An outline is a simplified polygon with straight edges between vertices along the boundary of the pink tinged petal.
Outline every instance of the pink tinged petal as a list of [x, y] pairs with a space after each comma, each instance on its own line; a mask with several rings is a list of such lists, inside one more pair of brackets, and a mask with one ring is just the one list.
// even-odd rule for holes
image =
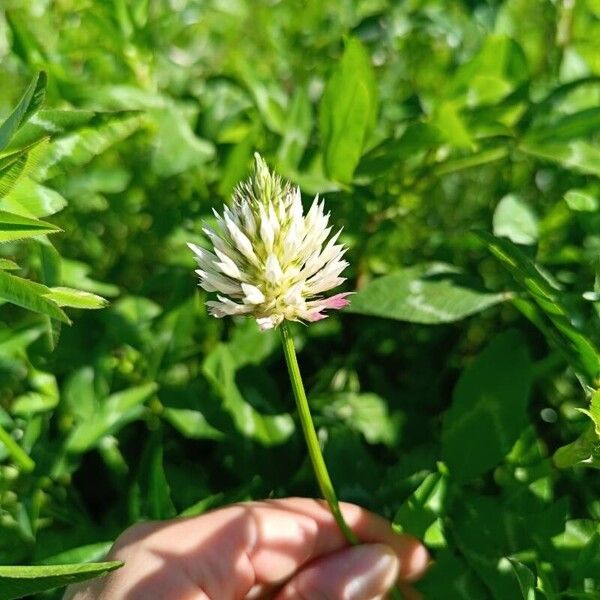
[[320, 312], [310, 312], [305, 314], [304, 319], [310, 322], [314, 322], [322, 320], [328, 317], [328, 315]]
[[255, 305], [263, 303], [266, 300], [264, 295], [258, 287], [246, 283], [242, 283], [241, 286], [244, 293], [244, 297], [243, 302], [246, 304], [250, 304]]
[[322, 302], [323, 307], [329, 309], [341, 309], [349, 305], [350, 301], [346, 298], [351, 292], [347, 292], [345, 293], [340, 293], [325, 299]]

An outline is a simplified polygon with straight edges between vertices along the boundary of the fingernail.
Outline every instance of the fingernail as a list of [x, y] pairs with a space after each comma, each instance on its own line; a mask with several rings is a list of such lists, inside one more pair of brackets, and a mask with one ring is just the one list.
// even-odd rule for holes
[[399, 561], [391, 547], [383, 544], [364, 544], [351, 549], [349, 553], [347, 568], [356, 575], [346, 584], [342, 598], [346, 600], [366, 600], [382, 594], [389, 590], [396, 580], [399, 569]]

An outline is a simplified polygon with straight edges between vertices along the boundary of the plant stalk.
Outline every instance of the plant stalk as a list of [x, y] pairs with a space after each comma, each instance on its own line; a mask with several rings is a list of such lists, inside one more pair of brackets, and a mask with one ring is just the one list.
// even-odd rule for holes
[[[297, 359], [293, 338], [285, 319], [280, 327], [283, 348], [295, 400], [301, 424], [309, 455], [318, 484], [322, 494], [325, 499], [338, 526], [350, 544], [356, 545], [361, 542], [346, 522], [341, 512], [338, 500], [322, 454], [310, 411]], [[396, 587], [389, 591], [393, 600], [402, 600], [403, 597], [399, 589]]]
[[0, 443], [4, 444], [9, 454], [16, 464], [25, 472], [31, 472], [35, 467], [35, 463], [16, 442], [8, 432], [0, 425]]
[[330, 477], [322, 455], [317, 435], [314, 426], [300, 372], [293, 339], [287, 322], [283, 321], [280, 327], [284, 353], [300, 420], [309, 455], [318, 484], [322, 494], [325, 499], [338, 526], [348, 541], [354, 545], [359, 543], [357, 536], [346, 523], [340, 509], [338, 500]]

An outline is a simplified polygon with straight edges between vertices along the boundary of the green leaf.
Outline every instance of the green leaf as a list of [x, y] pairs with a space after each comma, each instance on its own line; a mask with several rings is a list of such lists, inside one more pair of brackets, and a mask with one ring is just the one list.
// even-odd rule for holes
[[326, 176], [344, 183], [352, 181], [354, 171], [359, 162], [368, 135], [375, 125], [378, 107], [376, 81], [369, 54], [360, 41], [354, 38], [348, 38], [342, 57], [327, 83], [320, 104], [320, 128], [323, 151], [323, 162]]
[[413, 266], [379, 278], [369, 283], [351, 298], [351, 303], [347, 311], [353, 313], [377, 316], [418, 323], [429, 324], [447, 323], [459, 320], [506, 300], [509, 296], [505, 294], [492, 294], [467, 286], [458, 272], [451, 267], [440, 263]]
[[62, 210], [67, 204], [67, 200], [58, 192], [50, 188], [38, 183], [27, 177], [22, 177], [17, 184], [1, 201], [2, 206], [11, 212], [25, 216], [34, 217], [39, 218], [54, 214]]
[[448, 160], [440, 163], [433, 168], [435, 175], [440, 176], [487, 164], [506, 157], [508, 154], [508, 148], [504, 146], [491, 148], [470, 154], [466, 156]]
[[93, 128], [85, 127], [54, 140], [47, 151], [40, 159], [33, 172], [35, 179], [44, 180], [60, 172], [59, 165], [84, 165], [96, 156], [101, 154], [113, 145], [125, 139], [135, 132], [143, 124], [143, 118], [139, 113], [130, 111], [113, 113], [100, 124]]
[[214, 439], [219, 440], [225, 437], [224, 433], [213, 427], [199, 410], [176, 408], [165, 408], [162, 414], [163, 418], [167, 421], [185, 437], [191, 439]]
[[454, 389], [452, 405], [445, 415], [442, 430], [442, 457], [454, 478], [460, 481], [468, 481], [497, 465], [510, 450], [527, 423], [526, 411], [532, 380], [532, 366], [525, 341], [517, 331], [510, 331], [497, 336], [462, 374]]
[[508, 559], [519, 584], [522, 596], [521, 595], [522, 600], [536, 600], [535, 585], [536, 587], [536, 578], [533, 572], [527, 567], [519, 561], [510, 558]]
[[79, 422], [69, 435], [66, 444], [66, 449], [73, 453], [83, 453], [94, 447], [106, 435], [113, 434], [127, 424], [141, 416], [143, 412], [142, 404], [157, 392], [158, 387], [156, 383], [148, 383], [113, 394], [103, 401], [100, 406], [89, 419]]
[[559, 468], [563, 469], [572, 467], [578, 465], [583, 465], [591, 467], [600, 468], [600, 438], [596, 430], [594, 425], [590, 424], [580, 436], [573, 442], [567, 445], [560, 447], [554, 454], [552, 458], [554, 464]]
[[307, 90], [303, 87], [299, 87], [293, 98], [284, 130], [284, 134], [277, 152], [278, 161], [288, 169], [296, 169], [302, 157], [309, 139], [313, 123], [312, 108]]
[[45, 72], [39, 72], [32, 80], [17, 106], [11, 114], [0, 127], [0, 151], [4, 150], [8, 145], [14, 135], [18, 130], [39, 108], [44, 100], [47, 80]]
[[561, 116], [551, 119], [550, 122], [537, 126], [528, 130], [524, 138], [524, 143], [534, 143], [553, 142], [565, 140], [570, 140], [581, 137], [590, 137], [600, 129], [600, 107], [594, 107], [575, 113]]
[[14, 399], [10, 411], [14, 415], [20, 415], [25, 416], [47, 412], [51, 410], [57, 406], [59, 399], [57, 396], [52, 396], [36, 392], [28, 392]]
[[160, 434], [153, 434], [145, 447], [136, 481], [132, 487], [131, 506], [133, 520], [148, 519], [167, 519], [176, 516], [176, 511], [171, 499], [170, 487], [165, 474], [163, 463], [163, 446]]
[[56, 303], [44, 296], [49, 292], [49, 288], [2, 271], [0, 271], [0, 298], [29, 310], [39, 313], [66, 323], [70, 323], [70, 321], [64, 312], [60, 309]]
[[538, 235], [538, 218], [532, 209], [516, 194], [508, 194], [501, 199], [496, 208], [493, 218], [493, 225], [494, 235], [501, 237], [506, 237], [515, 243], [520, 244], [533, 244], [537, 241]]
[[193, 167], [196, 167], [205, 163], [215, 155], [214, 147], [209, 141], [198, 138], [194, 133], [181, 110], [175, 104], [170, 104], [163, 109], [154, 111], [153, 116], [158, 126], [157, 141], [153, 157], [153, 167], [158, 175], [166, 177], [175, 175]]
[[564, 197], [565, 201], [571, 210], [578, 212], [595, 212], [600, 206], [600, 205], [596, 197], [584, 190], [578, 189], [572, 189], [567, 191]]
[[294, 429], [294, 424], [289, 414], [263, 414], [243, 398], [235, 380], [235, 361], [231, 353], [224, 344], [219, 344], [205, 359], [202, 370], [205, 375], [221, 398], [224, 410], [228, 412], [233, 420], [238, 431], [247, 437], [253, 439], [266, 446], [281, 444], [290, 437]]
[[[561, 300], [560, 291], [556, 283], [525, 255], [523, 251], [507, 239], [495, 237], [486, 231], [477, 231], [476, 234], [512, 275], [519, 285], [529, 294], [541, 311], [537, 311], [535, 306], [522, 300], [515, 300], [515, 304], [560, 350], [576, 372], [580, 373], [592, 386], [600, 374], [600, 357], [591, 342], [571, 324], [568, 313]], [[550, 323], [545, 324], [544, 318]]]
[[0, 269], [3, 270], [18, 270], [20, 269], [19, 265], [15, 262], [11, 260], [2, 258], [0, 258]]
[[398, 432], [398, 424], [390, 415], [385, 401], [378, 395], [371, 393], [349, 393], [339, 393], [332, 397], [317, 398], [311, 401], [311, 405], [320, 406], [323, 414], [328, 417], [340, 420], [346, 423], [348, 427], [361, 433], [369, 443], [374, 444], [380, 443], [391, 446], [395, 443]]
[[0, 243], [10, 241], [43, 235], [55, 233], [62, 230], [50, 223], [40, 220], [26, 217], [0, 210]]
[[440, 539], [431, 539], [432, 537], [440, 534], [440, 517], [444, 514], [447, 491], [447, 475], [443, 472], [429, 474], [419, 486], [403, 503], [397, 511], [393, 520], [393, 528], [400, 533], [409, 533], [423, 540], [429, 545], [435, 544]]
[[110, 562], [79, 564], [32, 566], [0, 566], [0, 597], [4, 600], [12, 600], [33, 594], [87, 580], [120, 568], [124, 563], [114, 561]]
[[100, 309], [106, 307], [109, 303], [103, 298], [91, 293], [65, 287], [54, 287], [44, 296], [62, 307], [69, 307], [83, 309]]
[[523, 152], [532, 156], [548, 160], [559, 164], [565, 168], [582, 173], [600, 176], [600, 149], [596, 146], [586, 141], [578, 140], [564, 143], [551, 141], [547, 142], [529, 141], [524, 140], [518, 147]]

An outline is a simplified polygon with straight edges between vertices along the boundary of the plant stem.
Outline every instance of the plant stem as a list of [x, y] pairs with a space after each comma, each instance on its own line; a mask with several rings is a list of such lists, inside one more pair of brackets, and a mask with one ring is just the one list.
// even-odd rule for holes
[[[331, 512], [338, 526], [350, 544], [355, 545], [361, 542], [346, 522], [341, 512], [338, 500], [322, 454], [310, 411], [297, 359], [293, 338], [285, 319], [280, 327], [283, 348], [287, 366], [304, 436], [307, 446], [309, 455], [318, 484], [322, 494], [329, 506]], [[390, 592], [392, 600], [402, 600], [403, 597], [399, 589], [395, 587]]]
[[4, 428], [0, 424], [0, 443], [4, 444], [9, 454], [15, 462], [21, 467], [23, 471], [30, 472], [35, 468], [35, 463], [16, 442]]
[[324, 461], [310, 411], [298, 364], [294, 343], [287, 322], [283, 321], [280, 327], [284, 353], [301, 424], [309, 455], [318, 484], [322, 494], [328, 504], [335, 521], [346, 538], [351, 544], [359, 544], [359, 539], [346, 523], [340, 509], [338, 500], [331, 480]]

